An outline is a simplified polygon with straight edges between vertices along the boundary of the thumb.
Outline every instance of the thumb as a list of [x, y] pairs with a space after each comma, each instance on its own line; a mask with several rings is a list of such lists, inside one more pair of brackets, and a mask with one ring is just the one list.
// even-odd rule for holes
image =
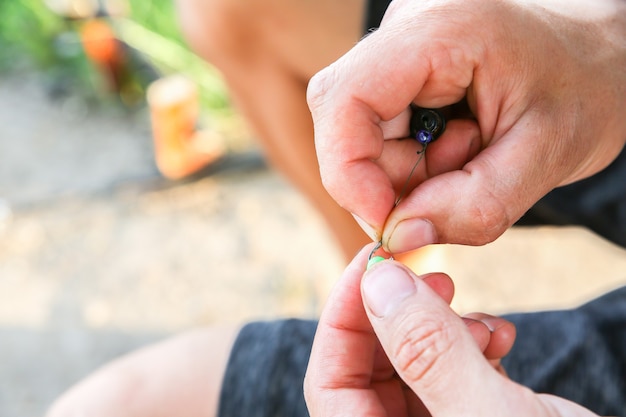
[[561, 177], [554, 169], [543, 165], [548, 159], [546, 151], [541, 159], [539, 146], [522, 155], [513, 143], [502, 141], [485, 149], [460, 170], [451, 171], [433, 177], [423, 182], [394, 209], [387, 220], [383, 234], [385, 249], [392, 253], [402, 253], [431, 243], [450, 243], [470, 245], [483, 245], [496, 239], [521, 217], [532, 205], [557, 185]]
[[[362, 296], [369, 319], [380, 342], [397, 373], [421, 400], [432, 415], [436, 417], [452, 415], [494, 415], [493, 399], [506, 397], [507, 381], [491, 368], [463, 322], [433, 290], [425, 283], [402, 265], [393, 261], [383, 261], [367, 271], [362, 282]], [[498, 415], [515, 415], [514, 410], [498, 410]]]

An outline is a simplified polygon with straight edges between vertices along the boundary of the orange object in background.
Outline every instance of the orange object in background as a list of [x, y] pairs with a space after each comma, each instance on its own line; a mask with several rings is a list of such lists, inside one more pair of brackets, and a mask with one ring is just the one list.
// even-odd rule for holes
[[195, 83], [181, 75], [174, 75], [159, 79], [151, 84], [147, 92], [147, 99], [150, 110], [155, 152], [155, 158], [158, 169], [166, 177], [172, 179], [180, 179], [195, 173], [220, 157], [224, 154], [224, 148], [217, 137], [211, 137], [210, 133], [196, 130], [199, 113], [198, 91]]
[[85, 21], [81, 24], [80, 31], [80, 36], [83, 49], [86, 55], [98, 68], [107, 80], [108, 86], [112, 91], [120, 91], [124, 82], [125, 70], [125, 52], [108, 22], [100, 19], [90, 19]]
[[108, 23], [99, 19], [93, 19], [91, 20], [86, 20], [82, 25], [80, 29], [81, 41], [85, 52], [90, 59], [99, 63], [108, 63], [106, 62], [119, 63], [123, 58], [123, 53], [114, 33], [112, 29]]

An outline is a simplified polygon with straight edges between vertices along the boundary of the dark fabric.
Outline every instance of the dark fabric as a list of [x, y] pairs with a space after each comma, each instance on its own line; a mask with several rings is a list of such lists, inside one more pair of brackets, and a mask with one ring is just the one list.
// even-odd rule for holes
[[243, 327], [238, 336], [231, 352], [221, 390], [218, 417], [308, 417], [302, 386], [316, 328], [317, 322], [291, 319], [282, 321], [268, 322], [254, 322]]
[[367, 7], [364, 24], [364, 35], [377, 28], [378, 28], [385, 12], [388, 6], [391, 2], [391, 0], [368, 0]]
[[[626, 416], [626, 286], [576, 309], [504, 316], [517, 326], [517, 339], [511, 352], [502, 362], [510, 378], [540, 393], [551, 393], [578, 403], [600, 415]], [[316, 327], [314, 321], [289, 320], [285, 321], [251, 323], [242, 330], [232, 351], [222, 391], [219, 417], [308, 417], [302, 390], [302, 384]]]
[[613, 163], [603, 171], [591, 177], [573, 184], [553, 190], [536, 204], [517, 224], [521, 226], [532, 225], [577, 225], [584, 226], [607, 239], [621, 246], [626, 248], [626, 147]]
[[509, 315], [505, 317], [517, 326], [517, 338], [511, 353], [503, 359], [503, 364], [510, 377], [537, 392], [554, 394], [571, 400], [590, 409], [599, 415], [626, 416], [626, 287], [622, 287], [575, 310], [570, 310]]

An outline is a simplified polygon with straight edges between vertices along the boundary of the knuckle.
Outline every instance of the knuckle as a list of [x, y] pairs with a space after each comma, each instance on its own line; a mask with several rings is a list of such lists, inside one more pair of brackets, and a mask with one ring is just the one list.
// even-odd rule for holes
[[391, 355], [395, 360], [396, 369], [406, 381], [427, 383], [436, 379], [438, 365], [451, 349], [453, 341], [452, 335], [447, 324], [443, 322], [425, 319], [417, 320], [413, 317], [410, 324], [398, 326], [400, 334], [396, 340], [400, 340]]
[[475, 205], [473, 219], [475, 223], [473, 228], [476, 232], [476, 243], [481, 244], [489, 243], [495, 240], [507, 230], [511, 223], [505, 205], [492, 195], [487, 198], [479, 200], [480, 204]]
[[318, 412], [318, 405], [320, 393], [312, 381], [307, 372], [304, 379], [303, 387], [303, 391], [305, 403], [309, 411], [310, 415], [319, 415], [322, 413]]
[[469, 192], [465, 192], [457, 201], [454, 219], [448, 232], [449, 236], [443, 236], [445, 240], [454, 241], [454, 243], [473, 245], [482, 245], [492, 242], [506, 231], [512, 224], [510, 212], [520, 203], [510, 200], [515, 197], [509, 194], [517, 188], [516, 184], [510, 184], [496, 183], [504, 179], [494, 179], [488, 175], [496, 169], [478, 169], [470, 172], [470, 178], [467, 184]]
[[334, 197], [341, 192], [341, 185], [339, 181], [342, 177], [336, 174], [337, 169], [331, 166], [331, 164], [320, 164], [320, 174], [322, 185], [331, 196]]
[[310, 373], [307, 371], [304, 378], [303, 383], [303, 392], [306, 404], [307, 403], [308, 404], [312, 403], [312, 400], [314, 388], [314, 384], [311, 379]]
[[332, 66], [329, 66], [316, 73], [309, 81], [307, 88], [307, 95], [306, 93], [307, 102], [311, 111], [315, 114], [315, 111], [321, 107], [326, 101], [326, 97], [327, 97], [334, 84], [335, 72]]

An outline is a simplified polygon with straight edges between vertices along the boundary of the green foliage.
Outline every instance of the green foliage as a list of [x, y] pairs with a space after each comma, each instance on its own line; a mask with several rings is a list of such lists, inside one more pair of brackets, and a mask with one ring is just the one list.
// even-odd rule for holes
[[[102, 99], [103, 89], [98, 87], [98, 74], [83, 52], [77, 31], [82, 23], [59, 16], [45, 6], [44, 0], [0, 0], [0, 71], [20, 70], [25, 67], [34, 68], [44, 72], [49, 79], [49, 84], [62, 89], [77, 89], [87, 96], [99, 95]], [[211, 110], [229, 112], [230, 108], [227, 93], [221, 78], [217, 72], [190, 52], [182, 38], [175, 13], [173, 0], [127, 0], [129, 12], [127, 19], [114, 17], [111, 21], [118, 37], [132, 48], [133, 61], [143, 61], [144, 68], [134, 69], [136, 78], [140, 76], [146, 65], [162, 74], [181, 72], [196, 81], [201, 89], [203, 106]], [[143, 89], [152, 76], [148, 76], [147, 82], [140, 83]]]
[[59, 64], [64, 58], [56, 51], [55, 44], [57, 37], [67, 29], [67, 24], [58, 16], [43, 6], [40, 0], [0, 0], [0, 15], [2, 19], [0, 26], [0, 69], [5, 70], [10, 69], [26, 61], [31, 61], [36, 66], [45, 68]]
[[174, 7], [174, 0], [129, 0], [130, 12], [130, 16], [133, 21], [150, 31], [157, 33], [166, 38], [177, 43], [182, 46], [186, 47], [180, 31]]
[[157, 67], [164, 73], [182, 73], [195, 81], [200, 88], [203, 107], [216, 111], [230, 112], [230, 104], [226, 88], [219, 74], [189, 50], [182, 37], [174, 6], [174, 0], [129, 0], [131, 15], [129, 20], [119, 20], [116, 25], [118, 32], [124, 41], [141, 52]]

